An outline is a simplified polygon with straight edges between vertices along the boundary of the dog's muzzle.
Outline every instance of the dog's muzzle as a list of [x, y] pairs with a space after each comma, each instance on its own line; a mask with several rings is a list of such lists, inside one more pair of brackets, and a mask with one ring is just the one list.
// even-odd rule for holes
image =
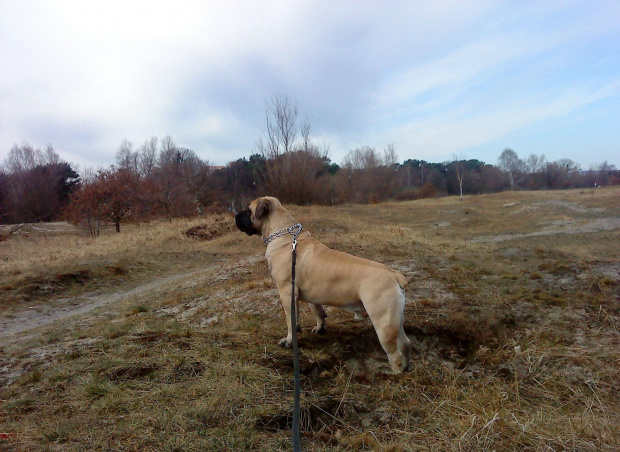
[[260, 233], [253, 225], [250, 217], [251, 213], [249, 209], [240, 212], [235, 215], [235, 222], [237, 227], [240, 231], [244, 232], [248, 235], [260, 235]]

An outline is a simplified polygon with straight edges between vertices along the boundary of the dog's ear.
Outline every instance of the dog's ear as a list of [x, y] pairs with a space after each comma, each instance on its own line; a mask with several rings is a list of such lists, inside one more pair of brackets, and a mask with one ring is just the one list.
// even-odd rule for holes
[[269, 200], [264, 198], [259, 201], [255, 210], [255, 219], [260, 220], [270, 212], [271, 205]]

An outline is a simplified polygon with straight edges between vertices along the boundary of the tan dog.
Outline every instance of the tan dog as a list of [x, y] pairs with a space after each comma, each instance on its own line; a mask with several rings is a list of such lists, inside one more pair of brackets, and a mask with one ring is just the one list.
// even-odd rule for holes
[[[317, 325], [311, 332], [324, 335], [326, 314], [322, 305], [334, 306], [352, 313], [359, 319], [370, 317], [381, 344], [388, 356], [391, 367], [397, 372], [410, 369], [410, 342], [403, 329], [406, 279], [402, 274], [382, 264], [330, 249], [312, 237], [309, 232], [303, 230], [298, 237], [296, 275], [297, 300], [307, 302], [315, 316]], [[235, 216], [237, 227], [248, 235], [261, 235], [267, 245], [266, 254], [271, 275], [277, 286], [287, 319], [288, 335], [279, 341], [279, 345], [288, 348], [292, 347], [291, 296], [291, 283], [292, 235], [288, 229], [297, 223], [291, 213], [282, 206], [278, 199], [271, 197], [262, 197], [251, 202], [248, 208]]]

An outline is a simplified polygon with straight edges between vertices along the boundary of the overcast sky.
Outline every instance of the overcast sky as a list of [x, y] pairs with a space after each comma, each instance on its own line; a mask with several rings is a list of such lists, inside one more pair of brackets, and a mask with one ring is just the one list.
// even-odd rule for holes
[[330, 144], [332, 161], [340, 163], [348, 151], [368, 144], [380, 151], [393, 142], [400, 161], [410, 158], [441, 162], [456, 156], [495, 164], [501, 151], [509, 146], [521, 156], [544, 153], [548, 160], [570, 158], [585, 167], [606, 160], [620, 167], [620, 1], [372, 1], [143, 1], [48, 1], [0, 0], [0, 163], [14, 144], [26, 141], [38, 148], [51, 143], [63, 159], [81, 166], [108, 166], [124, 138], [138, 146], [152, 136], [171, 136], [177, 144], [220, 166], [252, 153], [265, 128], [265, 103], [275, 95], [287, 95], [296, 102], [301, 117], [309, 117], [315, 142]]

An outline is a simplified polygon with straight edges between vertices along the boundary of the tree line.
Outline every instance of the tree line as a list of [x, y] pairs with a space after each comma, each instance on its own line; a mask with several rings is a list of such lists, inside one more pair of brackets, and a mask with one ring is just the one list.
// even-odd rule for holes
[[200, 157], [193, 150], [177, 146], [170, 136], [160, 140], [154, 137], [137, 147], [126, 140], [119, 145], [114, 164], [105, 169], [77, 171], [68, 163], [62, 160], [50, 145], [45, 150], [35, 149], [30, 144], [14, 145], [0, 167], [0, 222], [13, 224], [64, 219], [83, 226], [96, 237], [104, 224], [112, 224], [119, 233], [122, 223], [145, 221], [154, 218], [188, 217], [209, 211], [237, 211], [251, 199], [264, 194], [277, 196], [286, 203], [307, 204], [372, 203], [390, 200], [408, 200], [439, 196], [490, 193], [508, 190], [562, 189], [620, 184], [620, 172], [606, 161], [583, 172], [574, 161], [566, 159], [550, 162], [542, 155], [521, 159], [513, 149], [505, 149], [500, 155], [496, 166], [478, 160], [457, 158], [441, 163], [410, 159], [400, 163], [394, 145], [388, 145], [381, 151], [367, 145], [350, 151], [339, 165], [330, 161], [328, 143], [315, 143], [312, 138], [310, 121], [306, 119], [299, 124], [297, 106], [286, 96], [275, 96], [267, 107], [265, 135], [256, 141], [253, 154], [218, 168]]

